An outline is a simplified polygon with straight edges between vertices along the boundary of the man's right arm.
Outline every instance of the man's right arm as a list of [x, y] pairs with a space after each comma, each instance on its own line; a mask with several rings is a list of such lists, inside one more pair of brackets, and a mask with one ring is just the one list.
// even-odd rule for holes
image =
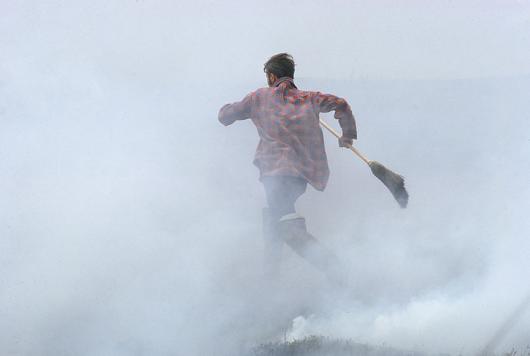
[[348, 146], [345, 144], [351, 144], [352, 139], [357, 139], [357, 132], [355, 119], [348, 103], [343, 99], [333, 95], [317, 92], [314, 98], [314, 102], [319, 113], [321, 112], [326, 113], [326, 112], [335, 111], [334, 117], [338, 120], [342, 130], [342, 138], [338, 141], [341, 146]]
[[218, 119], [223, 125], [227, 126], [233, 123], [237, 120], [242, 120], [250, 118], [251, 114], [253, 93], [249, 93], [243, 100], [239, 102], [224, 105], [220, 110], [218, 115]]

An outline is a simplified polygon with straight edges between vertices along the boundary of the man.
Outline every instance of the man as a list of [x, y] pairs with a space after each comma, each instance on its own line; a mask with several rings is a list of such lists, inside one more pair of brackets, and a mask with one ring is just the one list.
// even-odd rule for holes
[[261, 88], [247, 95], [242, 101], [223, 106], [220, 110], [218, 118], [223, 125], [227, 126], [238, 120], [251, 119], [257, 128], [260, 139], [255, 155], [254, 164], [259, 168], [261, 181], [264, 186], [269, 209], [264, 209], [264, 233], [267, 243], [266, 248], [270, 263], [278, 267], [281, 243], [285, 242], [298, 254], [330, 276], [336, 272], [337, 262], [333, 254], [322, 246], [306, 229], [305, 219], [295, 212], [295, 202], [305, 191], [308, 183], [321, 192], [325, 189], [329, 175], [329, 170], [325, 151], [322, 131], [319, 124], [319, 113], [334, 111], [342, 130], [342, 136], [339, 140], [340, 147], [349, 147], [357, 136], [355, 120], [350, 107], [345, 100], [332, 95], [299, 90], [294, 83], [295, 64], [291, 55], [284, 52], [271, 57], [263, 66], [269, 88]]

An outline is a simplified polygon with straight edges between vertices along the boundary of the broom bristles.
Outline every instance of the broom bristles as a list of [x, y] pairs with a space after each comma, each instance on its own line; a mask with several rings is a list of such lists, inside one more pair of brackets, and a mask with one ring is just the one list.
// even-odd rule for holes
[[408, 201], [409, 197], [404, 185], [404, 178], [400, 175], [390, 170], [384, 166], [380, 163], [375, 161], [370, 161], [369, 165], [373, 174], [388, 188], [393, 195], [395, 199], [402, 208], [406, 208]]

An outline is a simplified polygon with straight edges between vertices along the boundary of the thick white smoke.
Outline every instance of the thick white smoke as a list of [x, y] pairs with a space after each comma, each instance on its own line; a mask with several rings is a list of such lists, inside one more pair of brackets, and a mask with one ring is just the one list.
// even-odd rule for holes
[[[319, 334], [377, 344], [437, 352], [472, 353], [484, 346], [529, 292], [529, 156], [530, 68], [528, 64], [529, 3], [525, 2], [406, 3], [402, 8], [386, 2], [371, 5], [338, 1], [247, 3], [124, 1], [0, 3], [0, 260], [0, 353], [8, 355], [188, 355], [237, 354], [261, 342]], [[324, 194], [310, 190], [297, 204], [313, 233], [340, 256], [354, 286], [346, 291], [333, 289], [324, 277], [286, 249], [284, 271], [278, 280], [263, 279], [260, 218], [265, 198], [251, 162], [258, 135], [249, 121], [226, 128], [216, 122], [219, 106], [265, 84], [261, 63], [280, 50], [292, 52], [298, 64], [296, 83], [301, 88], [334, 93], [348, 99], [358, 120], [360, 150], [405, 175], [411, 198], [409, 209], [402, 211], [364, 165], [327, 136], [327, 148], [332, 174], [329, 187]], [[529, 342], [530, 316], [527, 310], [514, 322], [496, 350], [525, 346]]]

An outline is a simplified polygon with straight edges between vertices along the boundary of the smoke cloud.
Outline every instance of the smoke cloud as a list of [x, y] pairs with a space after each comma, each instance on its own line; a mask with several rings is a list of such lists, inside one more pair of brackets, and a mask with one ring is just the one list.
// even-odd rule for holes
[[[124, 1], [0, 3], [0, 262], [0, 353], [7, 355], [238, 355], [263, 342], [321, 335], [420, 351], [472, 354], [486, 346], [509, 320], [509, 326], [493, 347], [499, 351], [529, 345], [530, 310], [521, 309], [517, 318], [509, 318], [530, 292], [529, 158], [530, 4], [526, 1], [404, 2], [401, 6], [383, 0], [372, 4], [337, 1], [276, 2]], [[265, 201], [252, 159], [258, 136], [249, 120], [226, 128], [217, 123], [217, 109], [266, 84], [261, 65], [270, 55], [284, 50], [292, 53], [297, 63], [296, 82], [300, 88], [332, 93], [347, 98], [358, 121], [358, 149], [404, 175], [411, 198], [409, 207], [402, 211], [365, 166], [331, 137], [325, 136], [331, 172], [330, 186], [323, 194], [310, 189], [298, 202], [298, 211], [307, 218], [309, 230], [340, 256], [349, 277], [348, 289], [335, 289], [320, 273], [286, 249], [281, 275], [273, 280], [263, 277], [261, 211]]]

